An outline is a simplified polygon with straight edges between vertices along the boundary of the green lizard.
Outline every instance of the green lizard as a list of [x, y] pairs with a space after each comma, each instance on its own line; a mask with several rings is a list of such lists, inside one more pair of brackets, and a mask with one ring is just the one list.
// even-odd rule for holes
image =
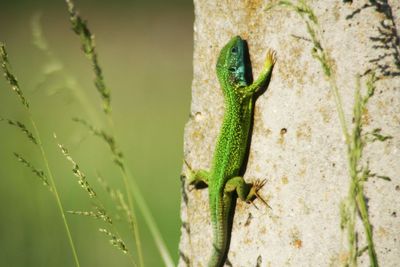
[[222, 125], [216, 146], [210, 171], [201, 170], [193, 171], [189, 164], [185, 161], [189, 171], [188, 176], [189, 183], [194, 186], [204, 183], [209, 186], [209, 203], [211, 214], [211, 220], [213, 228], [213, 248], [211, 257], [208, 264], [209, 267], [219, 267], [224, 265], [228, 252], [233, 218], [237, 197], [249, 203], [258, 197], [265, 203], [259, 196], [258, 192], [266, 182], [258, 180], [254, 183], [246, 183], [241, 175], [247, 161], [246, 156], [248, 151], [253, 112], [257, 92], [259, 95], [268, 85], [273, 66], [276, 61], [275, 53], [270, 50], [267, 54], [264, 66], [259, 77], [254, 83], [250, 84], [248, 78], [251, 74], [251, 68], [249, 61], [247, 42], [237, 36], [231, 39], [221, 50], [216, 67], [218, 78], [223, 91], [225, 103], [225, 112]]

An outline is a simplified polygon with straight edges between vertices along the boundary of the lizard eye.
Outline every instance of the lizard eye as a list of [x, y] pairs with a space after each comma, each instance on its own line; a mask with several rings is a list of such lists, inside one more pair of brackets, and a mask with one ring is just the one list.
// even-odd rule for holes
[[231, 72], [235, 72], [236, 70], [236, 68], [235, 67], [231, 67], [227, 69]]
[[232, 53], [235, 54], [237, 53], [237, 47], [233, 47], [231, 50]]

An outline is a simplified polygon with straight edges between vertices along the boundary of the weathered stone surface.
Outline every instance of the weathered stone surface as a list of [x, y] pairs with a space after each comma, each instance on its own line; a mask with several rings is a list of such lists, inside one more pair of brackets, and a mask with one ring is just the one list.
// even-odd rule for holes
[[[267, 178], [268, 182], [261, 193], [273, 209], [268, 209], [259, 202], [255, 202], [259, 209], [239, 201], [236, 208], [230, 250], [228, 258], [232, 266], [341, 266], [349, 256], [347, 234], [340, 227], [340, 203], [348, 194], [351, 180], [347, 158], [347, 150], [330, 84], [324, 76], [320, 63], [311, 55], [312, 44], [305, 23], [297, 13], [281, 7], [265, 11], [268, 1], [239, 1], [195, 0], [195, 44], [193, 64], [194, 74], [192, 89], [191, 117], [185, 128], [185, 157], [194, 169], [209, 169], [224, 110], [222, 93], [215, 73], [216, 60], [221, 47], [234, 35], [241, 35], [249, 44], [254, 76], [258, 76], [268, 47], [277, 51], [278, 59], [269, 88], [257, 101], [256, 106], [253, 135], [245, 179], [249, 181], [259, 178]], [[398, 266], [400, 258], [400, 52], [399, 44], [400, 20], [400, 2], [396, 0], [388, 1], [380, 0], [378, 8], [366, 0], [355, 0], [352, 4], [335, 1], [309, 1], [319, 21], [323, 46], [330, 56], [336, 82], [342, 99], [347, 126], [351, 131], [356, 83], [356, 75], [375, 69], [378, 77], [375, 94], [370, 100], [363, 115], [364, 132], [377, 128], [394, 138], [385, 141], [367, 144], [362, 157], [364, 163], [368, 162], [371, 172], [391, 177], [391, 182], [371, 177], [365, 184], [365, 194], [367, 198], [369, 218], [373, 227], [373, 235], [380, 266]], [[180, 247], [180, 266], [206, 266], [211, 249], [212, 233], [208, 205], [208, 189], [189, 191], [184, 187], [181, 215], [183, 223]], [[358, 244], [361, 249], [366, 245], [361, 219], [357, 217]], [[369, 266], [368, 252], [364, 252], [358, 259], [359, 266]]]

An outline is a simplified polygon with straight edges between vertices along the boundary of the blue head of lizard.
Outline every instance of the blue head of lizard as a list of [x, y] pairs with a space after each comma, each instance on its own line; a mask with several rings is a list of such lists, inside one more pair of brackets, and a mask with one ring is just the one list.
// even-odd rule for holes
[[[229, 86], [239, 87], [248, 85], [248, 79], [249, 73], [245, 73], [249, 71], [249, 69], [247, 66], [249, 61], [248, 56], [248, 49], [246, 41], [239, 36], [235, 36], [223, 47], [220, 53], [217, 63], [217, 75], [221, 83], [224, 84], [228, 83]], [[223, 88], [227, 88], [225, 85]]]

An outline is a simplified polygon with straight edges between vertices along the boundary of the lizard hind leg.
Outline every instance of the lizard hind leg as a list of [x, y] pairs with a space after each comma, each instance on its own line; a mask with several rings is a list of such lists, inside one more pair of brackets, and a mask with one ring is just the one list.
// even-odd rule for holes
[[187, 167], [186, 177], [187, 177], [189, 185], [193, 185], [196, 188], [200, 188], [208, 186], [208, 185], [210, 174], [208, 171], [204, 170], [193, 170], [192, 168], [186, 160], [184, 160], [184, 162]]
[[228, 180], [225, 186], [225, 192], [232, 192], [236, 191], [239, 198], [243, 201], [250, 203], [256, 198], [260, 199], [263, 203], [270, 207], [266, 201], [258, 194], [258, 191], [266, 184], [266, 180], [257, 180], [253, 183], [246, 183], [243, 178], [243, 177], [238, 176], [232, 178]]

